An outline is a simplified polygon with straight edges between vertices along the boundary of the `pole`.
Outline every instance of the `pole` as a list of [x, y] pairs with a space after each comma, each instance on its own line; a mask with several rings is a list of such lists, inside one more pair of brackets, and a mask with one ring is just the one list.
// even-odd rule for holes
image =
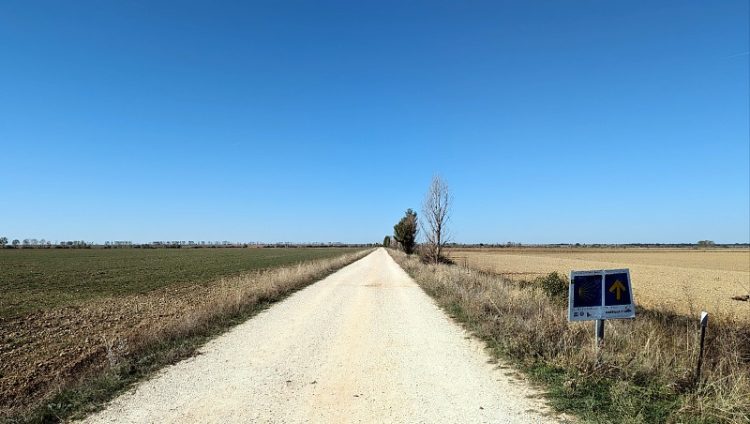
[[595, 363], [597, 367], [601, 364], [601, 353], [602, 355], [601, 347], [603, 346], [604, 336], [604, 326], [605, 320], [601, 319], [595, 321], [595, 354], [596, 360], [595, 358]]
[[705, 335], [708, 322], [708, 313], [704, 311], [701, 314], [700, 323], [701, 327], [700, 346], [699, 354], [696, 371], [695, 380], [697, 384], [700, 384], [700, 380], [702, 363], [704, 351], [705, 343]]

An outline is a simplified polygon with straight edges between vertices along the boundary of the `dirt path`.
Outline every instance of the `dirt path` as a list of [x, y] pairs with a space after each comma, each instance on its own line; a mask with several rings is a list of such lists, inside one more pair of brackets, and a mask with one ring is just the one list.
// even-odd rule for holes
[[382, 248], [370, 255], [296, 294], [206, 345], [200, 355], [165, 369], [159, 375], [113, 401], [105, 410], [88, 418], [88, 422], [509, 422], [527, 423], [552, 422], [536, 392], [491, 364], [481, 345], [445, 316]]

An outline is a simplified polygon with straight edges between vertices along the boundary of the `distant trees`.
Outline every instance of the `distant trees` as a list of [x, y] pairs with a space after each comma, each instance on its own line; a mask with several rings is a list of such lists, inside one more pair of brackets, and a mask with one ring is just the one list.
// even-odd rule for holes
[[697, 245], [700, 247], [711, 247], [715, 245], [715, 242], [711, 240], [701, 240], [697, 242]]
[[390, 247], [391, 243], [391, 237], [387, 235], [384, 238], [383, 243], [383, 247]]
[[[381, 243], [355, 244], [347, 244], [339, 242], [293, 243], [286, 242], [282, 243], [234, 242], [225, 241], [221, 242], [191, 241], [156, 241], [148, 243], [136, 243], [125, 240], [107, 240], [100, 244], [83, 240], [58, 240], [53, 243], [47, 239], [26, 238], [22, 240], [14, 239], [12, 243], [12, 248], [35, 249], [92, 249], [101, 248], [105, 249], [132, 248], [144, 249], [151, 248], [204, 248], [208, 247], [215, 248], [237, 248], [260, 247], [268, 248], [281, 247], [287, 248], [308, 247], [366, 247], [379, 246]], [[0, 250], [7, 245], [7, 237], [0, 237]], [[396, 243], [391, 239], [391, 247]]]
[[443, 251], [449, 240], [449, 236], [447, 228], [447, 223], [450, 217], [450, 211], [452, 200], [447, 183], [438, 174], [433, 178], [423, 203], [423, 219], [421, 222], [425, 240], [424, 252], [425, 260], [438, 264], [443, 258]]
[[418, 230], [417, 215], [412, 209], [408, 209], [405, 213], [404, 217], [394, 226], [394, 240], [398, 243], [405, 253], [410, 254], [414, 252], [416, 245], [416, 239]]
[[[52, 248], [52, 244], [49, 240], [43, 239], [28, 238], [21, 241], [18, 239], [14, 239], [11, 243], [12, 247], [15, 248], [23, 247], [24, 248]], [[5, 248], [8, 243], [8, 238], [4, 236], [0, 238], [0, 249]]]

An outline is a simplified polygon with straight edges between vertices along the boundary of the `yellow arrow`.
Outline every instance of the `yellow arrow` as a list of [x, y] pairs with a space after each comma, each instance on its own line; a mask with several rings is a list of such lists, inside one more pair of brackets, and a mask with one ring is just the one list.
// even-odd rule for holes
[[622, 282], [619, 280], [615, 280], [614, 284], [609, 288], [609, 292], [611, 293], [615, 293], [616, 299], [618, 302], [621, 298], [622, 291], [626, 291], [626, 289]]

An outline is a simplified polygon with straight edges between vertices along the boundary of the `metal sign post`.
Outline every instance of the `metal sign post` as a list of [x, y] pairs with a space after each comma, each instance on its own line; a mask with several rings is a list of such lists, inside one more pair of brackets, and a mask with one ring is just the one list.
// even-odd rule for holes
[[595, 321], [595, 346], [597, 350], [603, 345], [605, 319], [630, 319], [635, 318], [635, 308], [629, 270], [625, 269], [615, 269], [613, 270], [571, 271], [570, 276], [568, 321]]
[[703, 358], [704, 350], [705, 335], [708, 322], [708, 318], [709, 314], [704, 310], [701, 314], [700, 322], [701, 328], [700, 343], [700, 347], [697, 365], [695, 378], [696, 384], [700, 385], [700, 381], [702, 362]]

